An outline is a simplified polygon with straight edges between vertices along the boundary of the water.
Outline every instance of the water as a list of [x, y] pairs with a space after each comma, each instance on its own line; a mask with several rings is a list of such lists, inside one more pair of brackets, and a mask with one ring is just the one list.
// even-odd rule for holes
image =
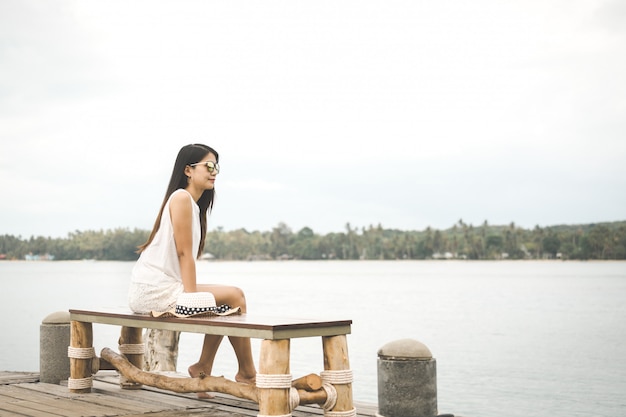
[[[294, 316], [353, 320], [352, 334], [348, 338], [351, 367], [355, 375], [354, 396], [356, 401], [377, 402], [376, 351], [389, 341], [412, 337], [428, 345], [437, 361], [439, 411], [468, 416], [607, 416], [626, 415], [626, 349], [626, 262], [584, 262], [370, 261], [338, 262], [201, 262], [198, 268], [200, 281], [237, 285], [245, 289], [250, 310]], [[125, 306], [128, 277], [133, 264], [126, 262], [0, 262], [1, 304], [0, 370], [37, 371], [39, 358], [39, 326], [43, 318], [54, 311], [78, 308]], [[292, 340], [291, 371], [295, 377], [323, 370], [321, 343], [318, 338]], [[197, 359], [202, 335], [182, 334], [178, 370], [183, 370]], [[218, 353], [214, 372], [232, 379], [236, 370], [234, 356], [229, 344], [224, 342]], [[104, 346], [116, 348], [118, 329], [112, 326], [94, 325], [94, 343], [98, 352]], [[253, 340], [254, 355], [258, 358], [259, 342]]]

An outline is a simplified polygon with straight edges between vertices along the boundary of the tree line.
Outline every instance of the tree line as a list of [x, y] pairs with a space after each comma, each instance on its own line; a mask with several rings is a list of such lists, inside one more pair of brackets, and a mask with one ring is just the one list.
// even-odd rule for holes
[[[477, 226], [460, 221], [444, 231], [429, 227], [421, 231], [405, 231], [385, 228], [381, 225], [356, 228], [347, 223], [344, 231], [320, 235], [307, 226], [295, 232], [286, 223], [280, 223], [270, 231], [248, 231], [244, 229], [229, 231], [218, 228], [207, 233], [205, 249], [207, 258], [222, 260], [271, 260], [275, 259], [330, 260], [461, 259], [565, 259], [593, 260], [626, 259], [626, 221], [580, 225], [566, 225], [525, 229], [514, 225], [490, 225], [487, 221]], [[0, 259], [22, 259], [44, 255], [53, 260], [79, 260], [84, 259], [129, 261], [137, 259], [137, 247], [148, 239], [149, 231], [137, 229], [120, 229], [104, 231], [74, 231], [64, 238], [36, 237], [24, 238], [8, 235], [0, 235]]]

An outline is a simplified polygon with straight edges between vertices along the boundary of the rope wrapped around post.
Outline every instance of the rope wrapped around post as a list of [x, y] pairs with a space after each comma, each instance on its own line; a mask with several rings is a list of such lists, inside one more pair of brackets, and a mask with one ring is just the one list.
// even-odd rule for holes
[[279, 415], [275, 415], [269, 416], [270, 415], [257, 414], [257, 417], [292, 417], [292, 416], [291, 412], [290, 414]]
[[93, 385], [93, 377], [88, 377], [86, 378], [78, 379], [68, 378], [68, 388], [71, 389], [82, 389], [91, 388]]
[[323, 383], [323, 387], [327, 394], [327, 399], [323, 406], [325, 417], [356, 417], [356, 407], [346, 411], [330, 411], [335, 407], [337, 399], [337, 393], [334, 385], [347, 384], [351, 384], [353, 381], [353, 374], [352, 370], [348, 369], [346, 370], [325, 370], [320, 373]]
[[257, 388], [271, 388], [286, 389], [291, 388], [292, 376], [291, 374], [264, 374], [256, 373], [256, 384]]
[[290, 390], [290, 410], [293, 411], [300, 403], [300, 396], [297, 388], [291, 387]]
[[[95, 349], [92, 347], [84, 348], [80, 348], [68, 346], [68, 357], [75, 359], [90, 359], [95, 358]], [[82, 378], [73, 379], [75, 378], [68, 378], [68, 389], [85, 389], [93, 387], [93, 376], [88, 377]], [[92, 373], [93, 375], [93, 368]]]
[[353, 382], [353, 374], [352, 370], [326, 370], [321, 372], [320, 375], [324, 383], [335, 384], [349, 384]]
[[83, 359], [89, 359], [95, 357], [95, 349], [92, 347], [84, 348], [80, 348], [69, 346], [68, 347], [68, 357], [70, 358]]
[[327, 417], [354, 417], [357, 415], [356, 408], [351, 409], [353, 410], [343, 411], [324, 411], [324, 415]]
[[[293, 379], [291, 374], [263, 374], [257, 373], [255, 383], [257, 388], [264, 389], [290, 389], [290, 411], [295, 408], [294, 403], [295, 400], [294, 390], [291, 385]], [[258, 414], [257, 417], [291, 417], [292, 413], [278, 416], [267, 416], [262, 414]], [[299, 396], [296, 389], [295, 391], [295, 395], [298, 395], [297, 402], [299, 405]]]
[[337, 394], [336, 390], [334, 386], [328, 383], [323, 383], [322, 388], [326, 393], [327, 398], [323, 405], [321, 405], [322, 409], [330, 411], [335, 407], [337, 398]]
[[125, 355], [132, 354], [144, 354], [145, 350], [145, 345], [146, 344], [143, 343], [139, 344], [121, 344], [118, 346], [119, 352]]

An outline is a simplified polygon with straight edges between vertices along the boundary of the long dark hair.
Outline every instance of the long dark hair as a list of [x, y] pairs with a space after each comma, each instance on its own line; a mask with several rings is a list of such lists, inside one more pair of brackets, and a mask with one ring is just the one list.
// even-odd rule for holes
[[[211, 152], [216, 158], [216, 162], [219, 162], [219, 154], [212, 148], [202, 144], [190, 144], [181, 148], [177, 156], [167, 190], [151, 233], [147, 241], [142, 245], [138, 247], [138, 253], [141, 253], [151, 242], [159, 229], [165, 205], [170, 197], [176, 190], [185, 188], [189, 182], [184, 172], [186, 166], [199, 162]], [[212, 209], [215, 193], [214, 189], [204, 191], [197, 203], [200, 209], [201, 238], [199, 248], [197, 255], [198, 259], [202, 254], [204, 249], [207, 225], [207, 215]]]

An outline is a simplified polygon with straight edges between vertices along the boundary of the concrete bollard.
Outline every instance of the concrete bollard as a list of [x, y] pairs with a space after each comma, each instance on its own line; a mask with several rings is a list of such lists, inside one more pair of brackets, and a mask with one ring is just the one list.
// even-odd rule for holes
[[385, 417], [433, 417], [437, 415], [436, 361], [427, 347], [420, 342], [412, 339], [402, 339], [387, 344], [378, 350], [378, 416]]
[[51, 314], [44, 318], [40, 327], [40, 381], [44, 383], [58, 384], [63, 380], [68, 380], [70, 373], [70, 363], [68, 355], [68, 347], [70, 344], [70, 316], [68, 311], [60, 311]]

